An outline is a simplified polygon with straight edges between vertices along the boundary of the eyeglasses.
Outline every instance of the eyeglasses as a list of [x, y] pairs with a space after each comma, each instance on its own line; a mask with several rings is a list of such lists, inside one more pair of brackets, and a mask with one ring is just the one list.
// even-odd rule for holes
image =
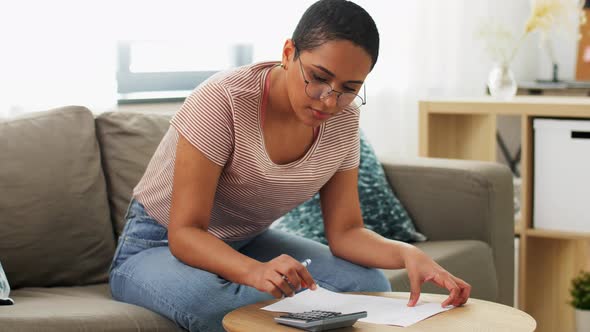
[[337, 106], [340, 108], [345, 108], [349, 106], [354, 110], [358, 110], [361, 106], [366, 104], [366, 92], [364, 83], [363, 85], [363, 92], [364, 98], [363, 98], [356, 94], [351, 92], [340, 92], [333, 89], [331, 85], [326, 82], [317, 79], [307, 80], [303, 69], [303, 65], [301, 61], [301, 57], [299, 56], [300, 67], [303, 78], [306, 84], [305, 91], [309, 97], [315, 100], [322, 100], [329, 97], [335, 92], [337, 95]]

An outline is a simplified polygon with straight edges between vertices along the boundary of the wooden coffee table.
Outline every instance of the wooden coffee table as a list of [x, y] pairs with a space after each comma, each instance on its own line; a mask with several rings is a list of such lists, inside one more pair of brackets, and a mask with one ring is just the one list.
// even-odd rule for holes
[[[342, 332], [349, 331], [391, 331], [403, 329], [407, 331], [452, 331], [456, 332], [465, 331], [534, 331], [536, 327], [536, 321], [528, 314], [512, 307], [487, 301], [470, 298], [464, 306], [436, 315], [405, 328], [394, 326], [382, 325], [360, 322], [356, 322], [353, 327], [339, 329], [334, 331]], [[254, 331], [258, 332], [271, 331], [303, 331], [275, 323], [273, 318], [283, 313], [261, 310], [260, 308], [273, 303], [279, 300], [270, 300], [239, 308], [227, 314], [223, 320], [223, 327], [230, 332], [239, 332]], [[359, 293], [357, 294], [374, 295], [408, 300], [410, 293], [402, 292], [384, 292], [382, 293]], [[447, 297], [446, 295], [428, 294], [423, 294], [419, 297], [422, 301], [442, 303]]]

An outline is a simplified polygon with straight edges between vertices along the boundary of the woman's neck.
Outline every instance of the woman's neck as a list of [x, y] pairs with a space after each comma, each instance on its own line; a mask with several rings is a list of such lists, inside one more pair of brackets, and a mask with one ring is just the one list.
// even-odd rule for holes
[[266, 108], [266, 113], [265, 117], [268, 121], [272, 118], [275, 121], [279, 121], [285, 124], [292, 124], [294, 125], [299, 122], [289, 101], [286, 80], [286, 72], [280, 67], [276, 66], [271, 69], [270, 78], [270, 86]]

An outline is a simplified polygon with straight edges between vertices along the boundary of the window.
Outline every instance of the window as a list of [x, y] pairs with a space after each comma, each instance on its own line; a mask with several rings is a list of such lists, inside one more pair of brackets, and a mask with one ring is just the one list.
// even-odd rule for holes
[[118, 104], [147, 102], [170, 101], [182, 101], [199, 84], [218, 71], [247, 64], [252, 63], [253, 48], [252, 44], [225, 44], [219, 43], [202, 47], [197, 43], [169, 41], [120, 41], [117, 45], [118, 64], [117, 75]]

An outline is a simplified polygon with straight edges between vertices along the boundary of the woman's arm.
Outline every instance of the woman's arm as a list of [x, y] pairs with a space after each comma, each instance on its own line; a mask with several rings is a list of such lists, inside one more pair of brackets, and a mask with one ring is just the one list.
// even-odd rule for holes
[[219, 178], [222, 171], [222, 167], [207, 159], [204, 154], [189, 143], [181, 134], [177, 146], [174, 174], [172, 200], [168, 230], [169, 247], [172, 254], [185, 264], [217, 274], [230, 281], [254, 287], [278, 297], [284, 295], [293, 295], [293, 291], [289, 285], [281, 276], [287, 276], [290, 283], [298, 288], [301, 284], [315, 287], [311, 277], [303, 265], [289, 256], [280, 256], [267, 263], [262, 263], [238, 252], [224, 242], [208, 232], [209, 221]]
[[407, 268], [411, 286], [411, 295], [409, 305], [414, 306], [419, 297], [421, 284], [428, 280], [442, 287], [447, 288], [450, 292], [449, 298], [443, 302], [443, 307], [449, 304], [460, 305], [467, 301], [470, 291], [470, 286], [462, 280], [453, 276], [416, 247], [406, 243], [385, 238], [368, 229], [364, 228], [357, 189], [358, 177], [358, 168], [336, 173], [320, 191], [321, 203], [326, 235], [331, 250], [333, 254], [355, 263], [370, 267], [389, 269]]
[[[325, 231], [331, 251], [337, 256], [361, 265], [389, 269], [399, 269], [404, 267], [403, 252], [413, 246], [405, 243], [384, 238], [368, 229], [364, 228], [361, 212], [357, 187], [358, 168], [342, 172], [337, 172], [320, 191], [321, 198], [322, 212], [325, 222]], [[349, 245], [354, 242], [354, 246]]]

